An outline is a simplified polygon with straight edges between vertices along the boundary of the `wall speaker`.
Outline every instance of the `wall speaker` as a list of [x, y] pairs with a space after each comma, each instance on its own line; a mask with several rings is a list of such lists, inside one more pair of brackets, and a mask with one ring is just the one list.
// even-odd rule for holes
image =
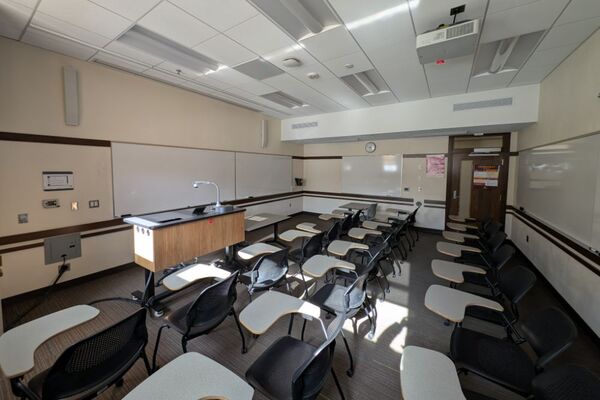
[[261, 148], [266, 148], [268, 144], [268, 121], [266, 120], [262, 120], [261, 123], [260, 145]]
[[65, 124], [71, 126], [78, 126], [80, 122], [78, 79], [78, 72], [73, 66], [63, 66], [63, 73], [64, 96], [65, 116]]

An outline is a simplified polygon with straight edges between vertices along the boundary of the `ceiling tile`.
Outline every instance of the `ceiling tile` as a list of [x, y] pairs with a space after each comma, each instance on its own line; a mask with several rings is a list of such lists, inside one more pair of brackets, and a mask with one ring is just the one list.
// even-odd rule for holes
[[382, 93], [366, 96], [363, 98], [372, 106], [376, 106], [396, 103], [397, 101], [395, 97], [392, 92], [388, 92], [386, 93]]
[[409, 10], [408, 2], [404, 0], [381, 0], [375, 1], [353, 0], [330, 0], [333, 6], [341, 17], [349, 30], [365, 51], [370, 48], [383, 47], [401, 42], [405, 42], [408, 48], [415, 48], [415, 39], [413, 25]]
[[571, 0], [571, 1], [565, 10], [556, 22], [556, 25], [560, 25], [580, 21], [586, 19], [597, 17], [600, 17], [600, 1], [594, 0]]
[[517, 86], [522, 85], [533, 84], [541, 82], [547, 75], [553, 71], [555, 67], [554, 65], [536, 66], [531, 66], [525, 65], [518, 73], [514, 80], [511, 82], [510, 86]]
[[271, 78], [265, 79], [263, 82], [282, 91], [285, 91], [291, 88], [299, 87], [297, 86], [304, 84], [295, 78], [288, 74], [283, 74], [281, 75], [275, 76]]
[[318, 82], [317, 90], [338, 103], [349, 109], [362, 108], [370, 106], [365, 100], [351, 89], [343, 82], [336, 78], [331, 79], [325, 79]]
[[[335, 75], [339, 77], [360, 72], [374, 68], [373, 66], [365, 54], [361, 51], [344, 56], [326, 61], [324, 63]], [[346, 65], [350, 65], [353, 67], [346, 67]]]
[[162, 0], [125, 0], [127, 1], [120, 0], [90, 0], [90, 1], [114, 12], [124, 17], [134, 21], [140, 18], [149, 11]]
[[248, 76], [231, 68], [225, 68], [216, 72], [208, 74], [209, 77], [226, 83], [232, 86], [239, 86], [252, 83], [256, 80]]
[[176, 64], [168, 61], [165, 61], [155, 66], [155, 69], [157, 69], [170, 72], [172, 74], [176, 74], [188, 79], [195, 79], [200, 75], [194, 71]]
[[[333, 79], [335, 78], [335, 75], [329, 71], [326, 67], [319, 63], [313, 63], [315, 64], [303, 65], [298, 67], [292, 68], [287, 68], [287, 72], [299, 80], [311, 86], [318, 86], [322, 80]], [[310, 74], [318, 74], [320, 78], [316, 79], [311, 79], [307, 76]]]
[[228, 66], [235, 66], [239, 64], [253, 59], [257, 57], [257, 55], [240, 45], [223, 34], [220, 34], [194, 47], [195, 50]]
[[558, 65], [567, 57], [578, 47], [579, 43], [545, 49], [539, 49], [531, 56], [527, 62], [527, 65], [533, 66], [554, 65]]
[[379, 48], [371, 50], [367, 52], [373, 64], [384, 79], [399, 101], [404, 101], [429, 98], [429, 91], [423, 67], [419, 62], [414, 47], [411, 52], [402, 52], [393, 46], [386, 48]]
[[42, 0], [38, 7], [38, 11], [71, 24], [111, 39], [115, 38], [131, 25], [131, 21], [102, 7], [88, 1], [56, 0]]
[[[527, 2], [522, 6], [510, 8], [505, 10], [493, 13], [488, 12], [480, 41], [486, 43], [507, 38], [547, 29], [550, 27], [559, 15], [569, 0], [540, 0], [531, 3]], [[505, 0], [490, 0], [493, 2], [502, 2]]]
[[23, 6], [28, 8], [33, 9], [35, 8], [38, 2], [38, 0], [3, 0], [0, 2], [5, 3], [11, 3]]
[[540, 0], [503, 0], [499, 1], [495, 0], [491, 0], [488, 9], [488, 14], [490, 14], [507, 10], [511, 8], [520, 7], [532, 3], [539, 1]]
[[156, 33], [188, 47], [193, 47], [218, 34], [218, 32], [194, 17], [175, 6], [167, 2], [163, 2], [155, 8], [138, 22], [139, 25]]
[[159, 58], [129, 46], [117, 40], [110, 43], [105, 47], [105, 49], [128, 57], [146, 64], [152, 65], [156, 65], [162, 62], [163, 60]]
[[577, 22], [562, 25], [553, 27], [540, 44], [538, 49], [542, 50], [554, 47], [564, 46], [572, 44], [579, 44], [590, 36], [600, 25], [600, 17], [597, 17]]
[[113, 55], [101, 52], [98, 52], [94, 57], [94, 62], [96, 60], [102, 64], [107, 64], [107, 65], [131, 71], [138, 72], [138, 73], [144, 71], [149, 68], [147, 66], [129, 61]]
[[502, 72], [495, 74], [482, 75], [474, 77], [471, 77], [469, 84], [469, 92], [474, 92], [479, 91], [496, 89], [503, 88], [507, 87], [510, 82], [514, 78], [518, 71], [509, 71], [505, 72]]
[[447, 59], [445, 64], [439, 65], [432, 63], [424, 65], [430, 90], [433, 97], [465, 93], [467, 89], [468, 84], [474, 57], [474, 55]]
[[164, 81], [175, 84], [176, 85], [180, 85], [182, 84], [182, 80], [176, 77], [164, 72], [157, 70], [153, 69], [149, 69], [145, 71], [142, 74], [162, 81]]
[[29, 44], [49, 50], [84, 60], [88, 59], [97, 51], [94, 49], [71, 41], [39, 30], [32, 27], [29, 27], [23, 36], [22, 41]]
[[169, 0], [173, 3], [177, 5], [196, 17], [219, 31], [224, 31], [249, 19], [258, 14], [258, 11], [244, 0]]
[[333, 59], [360, 51], [360, 49], [353, 38], [346, 29], [345, 26], [339, 26], [307, 38], [301, 42], [305, 49], [315, 57], [322, 61]]
[[204, 85], [206, 85], [219, 90], [223, 90], [229, 88], [233, 86], [232, 84], [214, 79], [207, 75], [203, 75], [195, 78], [194, 80]]
[[247, 48], [262, 56], [279, 49], [293, 46], [296, 43], [269, 20], [261, 14], [260, 14], [226, 31], [225, 34]]
[[34, 10], [19, 3], [13, 2], [9, 0], [0, 0], [0, 36], [4, 36], [13, 39], [19, 39], [25, 28]]
[[102, 47], [111, 41], [111, 39], [94, 32], [88, 30], [64, 21], [41, 12], [37, 11], [34, 15], [31, 22], [32, 26], [40, 27], [54, 32], [59, 33], [92, 45]]
[[286, 71], [291, 71], [299, 67], [287, 67], [283, 64], [283, 60], [289, 58], [295, 58], [299, 60], [302, 64], [302, 66], [313, 65], [319, 62], [303, 48], [300, 45], [296, 44], [280, 49], [276, 50], [265, 55], [263, 58], [268, 61], [282, 69]]
[[450, 8], [457, 5], [465, 4], [465, 12], [457, 16], [457, 21], [463, 21], [475, 19], [481, 19], [485, 13], [487, 0], [464, 0], [456, 4], [449, 2], [429, 1], [423, 0], [421, 1], [408, 1], [411, 6], [411, 11], [415, 27], [417, 34], [421, 34], [436, 28], [441, 24], [448, 24], [452, 23], [452, 17], [450, 15]]
[[245, 91], [258, 96], [265, 94], [270, 93], [277, 91], [278, 90], [262, 82], [259, 81], [255, 81], [250, 83], [244, 84], [239, 86], [239, 88]]

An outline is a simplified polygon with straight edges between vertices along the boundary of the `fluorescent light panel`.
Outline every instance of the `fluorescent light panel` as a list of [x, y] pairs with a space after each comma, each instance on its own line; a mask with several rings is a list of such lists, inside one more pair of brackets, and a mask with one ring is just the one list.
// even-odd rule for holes
[[283, 92], [279, 91], [262, 95], [260, 96], [285, 107], [293, 109], [305, 106], [307, 105], [303, 101], [289, 95]]
[[165, 60], [181, 66], [201, 74], [210, 71], [216, 71], [219, 67], [218, 62], [212, 59], [179, 44], [142, 27], [136, 25], [120, 37], [118, 41], [132, 47]]
[[319, 33], [328, 28], [339, 25], [340, 22], [325, 0], [249, 0], [282, 29], [286, 31], [297, 40]]

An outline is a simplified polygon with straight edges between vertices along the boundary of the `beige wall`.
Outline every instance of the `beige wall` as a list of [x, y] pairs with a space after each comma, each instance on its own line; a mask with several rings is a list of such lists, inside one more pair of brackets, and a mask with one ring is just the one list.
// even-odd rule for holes
[[[263, 149], [258, 144], [263, 114], [115, 69], [78, 60], [0, 37], [0, 87], [2, 91], [0, 98], [0, 131], [28, 133], [111, 140], [129, 142], [245, 151], [264, 153], [297, 155], [302, 153], [302, 145], [282, 143], [280, 139], [280, 124], [278, 120], [269, 121], [269, 145]], [[69, 64], [79, 70], [81, 118], [80, 126], [70, 127], [64, 124], [62, 77], [62, 68]]]
[[526, 149], [600, 131], [600, 101], [598, 97], [600, 90], [600, 30], [583, 44], [542, 82], [540, 92], [540, 106], [538, 122], [519, 132], [519, 150]]
[[[391, 139], [374, 141], [377, 146], [376, 150], [373, 154], [379, 155], [394, 154], [419, 154], [424, 153], [433, 154], [446, 153], [448, 150], [448, 136], [439, 136], [441, 137], [419, 138]], [[358, 141], [356, 142], [333, 143], [315, 144], [308, 144], [304, 146], [304, 156], [342, 156], [365, 155], [365, 145], [368, 141]]]

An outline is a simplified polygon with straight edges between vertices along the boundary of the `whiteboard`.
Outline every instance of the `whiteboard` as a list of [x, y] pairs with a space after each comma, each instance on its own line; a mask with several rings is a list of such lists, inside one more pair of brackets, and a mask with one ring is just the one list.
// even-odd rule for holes
[[372, 155], [370, 156], [357, 156], [343, 157], [342, 162], [342, 192], [347, 193], [402, 197], [402, 155], [382, 155], [378, 156]]
[[546, 222], [569, 236], [586, 245], [600, 249], [600, 190], [599, 186], [600, 164], [600, 135], [594, 135], [520, 152], [517, 198], [518, 205], [525, 208], [525, 211]]
[[115, 215], [137, 214], [167, 210], [214, 202], [216, 198], [215, 188], [211, 185], [202, 185], [198, 190], [192, 187], [193, 180], [207, 180], [216, 182], [220, 187], [222, 200], [230, 200], [235, 198], [235, 173], [233, 152], [205, 150], [162, 146], [131, 144], [112, 142], [112, 156]]
[[235, 153], [236, 175], [236, 195], [238, 199], [288, 192], [292, 191], [292, 158], [289, 156], [284, 156], [248, 153]]

